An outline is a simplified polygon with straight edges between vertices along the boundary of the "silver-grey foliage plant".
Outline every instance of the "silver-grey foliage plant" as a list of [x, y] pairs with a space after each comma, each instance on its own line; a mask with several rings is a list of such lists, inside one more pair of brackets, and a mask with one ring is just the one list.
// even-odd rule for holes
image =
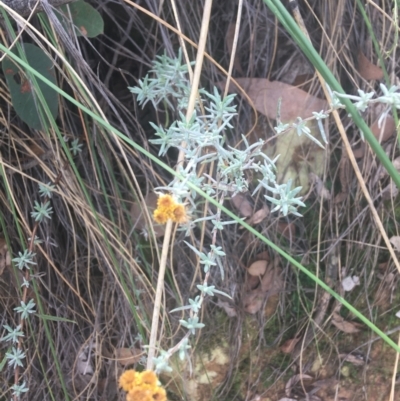
[[[137, 87], [128, 88], [137, 96], [138, 105], [145, 106], [149, 101], [156, 109], [160, 104], [176, 113], [180, 117], [165, 128], [151, 123], [157, 137], [149, 141], [159, 146], [159, 156], [164, 156], [170, 148], [176, 148], [184, 152], [186, 164], [178, 170], [183, 180], [175, 179], [166, 187], [158, 188], [169, 192], [179, 201], [187, 201], [195, 208], [196, 191], [189, 189], [188, 182], [199, 187], [211, 196], [216, 197], [221, 204], [227, 196], [233, 196], [238, 193], [248, 191], [248, 182], [245, 174], [251, 170], [259, 174], [260, 178], [254, 193], [263, 190], [265, 198], [275, 206], [273, 211], [279, 211], [285, 216], [290, 213], [300, 216], [296, 208], [305, 205], [297, 195], [302, 188], [291, 188], [291, 182], [284, 184], [277, 184], [275, 163], [277, 159], [270, 160], [262, 150], [264, 144], [262, 140], [250, 145], [243, 135], [243, 149], [234, 148], [225, 144], [225, 131], [233, 128], [232, 121], [237, 114], [233, 101], [235, 95], [228, 95], [223, 99], [215, 86], [210, 92], [200, 88], [194, 113], [188, 122], [185, 116], [191, 87], [188, 75], [188, 66], [182, 63], [182, 57], [180, 52], [175, 60], [165, 55], [157, 57], [150, 72], [143, 80], [139, 80]], [[196, 286], [201, 294], [190, 300], [188, 305], [177, 308], [172, 311], [189, 310], [189, 317], [179, 323], [188, 330], [186, 334], [178, 344], [167, 351], [161, 350], [158, 357], [154, 359], [156, 372], [172, 370], [167, 362], [174, 352], [178, 352], [180, 358], [184, 359], [190, 346], [187, 338], [205, 325], [199, 321], [199, 312], [205, 296], [213, 296], [217, 293], [229, 297], [228, 295], [207, 284], [212, 267], [218, 266], [223, 277], [223, 268], [220, 260], [225, 254], [220, 247], [215, 246], [216, 233], [234, 221], [222, 221], [220, 209], [214, 215], [200, 218], [187, 225], [187, 234], [190, 230], [191, 225], [207, 219], [213, 224], [213, 242], [209, 252], [201, 252], [189, 243], [185, 242], [198, 256], [206, 275], [202, 284]], [[209, 183], [204, 182], [204, 177], [197, 177], [198, 165], [213, 162], [217, 165], [216, 177], [206, 176]], [[298, 122], [298, 132], [306, 131], [302, 122]]]
[[[211, 93], [203, 89], [199, 90], [195, 111], [188, 122], [185, 116], [191, 87], [188, 77], [188, 66], [182, 63], [181, 51], [175, 60], [165, 55], [157, 57], [150, 72], [143, 80], [139, 80], [137, 87], [128, 88], [137, 96], [138, 103], [143, 106], [149, 102], [156, 108], [161, 104], [177, 113], [180, 118], [165, 128], [152, 123], [157, 138], [149, 141], [159, 146], [159, 155], [163, 157], [171, 147], [179, 149], [185, 154], [186, 164], [178, 170], [183, 180], [175, 178], [167, 187], [160, 188], [171, 193], [179, 201], [187, 201], [195, 208], [196, 192], [187, 187], [188, 182], [199, 187], [210, 196], [215, 196], [221, 204], [227, 196], [233, 196], [238, 193], [248, 191], [248, 183], [245, 173], [251, 170], [259, 174], [258, 184], [253, 192], [263, 191], [264, 196], [274, 207], [271, 212], [279, 212], [285, 216], [289, 214], [301, 216], [296, 208], [305, 206], [298, 194], [302, 187], [292, 188], [292, 180], [282, 184], [276, 181], [276, 157], [273, 161], [267, 157], [262, 150], [264, 144], [262, 140], [250, 145], [244, 136], [242, 149], [226, 146], [224, 138], [225, 130], [234, 128], [231, 123], [236, 114], [236, 107], [233, 103], [234, 95], [228, 95], [223, 99], [215, 86]], [[178, 352], [181, 360], [187, 355], [188, 337], [205, 325], [199, 321], [198, 314], [206, 295], [211, 296], [217, 293], [230, 297], [207, 283], [211, 268], [218, 265], [223, 278], [223, 268], [220, 260], [225, 254], [220, 247], [215, 246], [216, 237], [215, 233], [223, 229], [225, 225], [235, 223], [231, 221], [222, 221], [220, 209], [214, 215], [200, 218], [186, 226], [188, 235], [192, 224], [206, 220], [213, 224], [213, 243], [209, 253], [201, 252], [189, 243], [185, 242], [198, 256], [206, 274], [203, 284], [197, 286], [201, 293], [193, 299], [189, 299], [189, 304], [170, 311], [189, 310], [189, 319], [179, 321], [188, 331], [181, 341], [168, 351], [161, 350], [158, 357], [154, 359], [156, 371], [171, 370], [168, 361], [173, 353]], [[375, 94], [358, 91], [359, 96], [343, 95], [331, 91], [328, 87], [332, 100], [329, 110], [314, 112], [312, 117], [305, 119], [298, 118], [292, 123], [283, 123], [278, 119], [275, 130], [278, 135], [293, 129], [300, 135], [304, 134], [322, 148], [325, 148], [312, 134], [306, 123], [311, 120], [316, 121], [325, 144], [329, 143], [322, 122], [335, 109], [344, 108], [338, 97], [346, 97], [354, 101], [355, 107], [362, 112], [372, 103], [379, 102], [387, 105], [380, 123], [393, 107], [400, 109], [400, 95], [396, 86], [388, 89], [381, 83], [383, 95], [374, 99]], [[197, 177], [197, 165], [215, 162], [217, 167], [216, 176]]]

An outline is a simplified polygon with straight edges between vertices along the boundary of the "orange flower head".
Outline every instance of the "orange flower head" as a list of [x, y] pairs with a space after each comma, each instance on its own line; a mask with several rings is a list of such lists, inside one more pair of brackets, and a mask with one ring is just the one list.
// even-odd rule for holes
[[186, 207], [182, 204], [176, 204], [172, 212], [172, 220], [177, 223], [183, 223], [187, 221], [187, 216], [185, 208]]
[[160, 209], [169, 209], [173, 207], [176, 203], [172, 196], [168, 194], [163, 194], [165, 195], [160, 195], [157, 202], [157, 208]]
[[166, 393], [165, 389], [161, 387], [157, 387], [154, 391], [152, 397], [152, 401], [167, 401]]
[[124, 389], [123, 390], [128, 392], [129, 391], [135, 387], [138, 377], [138, 375], [136, 371], [132, 370], [127, 370], [120, 376], [119, 381], [119, 386]]
[[129, 391], [126, 397], [126, 401], [153, 401], [152, 395], [153, 391], [150, 389], [140, 387], [136, 387]]
[[157, 202], [157, 208], [154, 212], [153, 215], [155, 222], [160, 224], [164, 224], [170, 219], [176, 223], [183, 223], [187, 221], [187, 216], [185, 206], [176, 202], [171, 195], [165, 194], [167, 195], [160, 195]]
[[157, 385], [157, 377], [154, 371], [147, 370], [142, 372], [141, 373], [141, 378], [140, 376], [141, 382], [141, 383], [151, 387], [156, 387]]
[[161, 224], [166, 224], [169, 218], [168, 212], [167, 214], [165, 210], [156, 209], [153, 214], [153, 217], [156, 223]]

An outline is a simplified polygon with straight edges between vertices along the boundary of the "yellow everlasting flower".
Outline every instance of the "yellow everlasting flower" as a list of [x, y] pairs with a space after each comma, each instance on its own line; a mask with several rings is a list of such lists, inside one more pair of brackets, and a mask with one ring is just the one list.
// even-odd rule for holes
[[185, 207], [183, 204], [177, 203], [171, 195], [166, 194], [164, 195], [160, 195], [157, 202], [157, 208], [153, 214], [154, 220], [159, 224], [165, 224], [169, 219], [176, 223], [183, 223], [187, 221], [187, 216]]
[[127, 401], [153, 401], [151, 389], [144, 389], [140, 387], [138, 387], [129, 391], [126, 398]]
[[128, 392], [129, 391], [134, 387], [138, 378], [138, 375], [136, 371], [132, 370], [127, 370], [120, 376], [119, 381], [119, 386], [124, 389], [123, 390]]
[[156, 374], [152, 371], [148, 370], [141, 372], [141, 383], [145, 384], [146, 385], [154, 387], [157, 386], [157, 378]]
[[153, 401], [152, 392], [150, 389], [145, 389], [138, 387], [133, 389], [126, 395], [126, 401]]
[[167, 401], [166, 392], [163, 388], [157, 385], [157, 375], [152, 371], [147, 370], [142, 372], [137, 372], [133, 370], [128, 370], [120, 376], [119, 385], [127, 392], [126, 399], [128, 401]]
[[166, 393], [165, 389], [161, 387], [157, 387], [153, 393], [152, 396], [152, 401], [165, 401], [167, 400]]
[[185, 223], [187, 220], [187, 216], [185, 208], [183, 204], [176, 204], [173, 209], [172, 212], [172, 220], [177, 223]]
[[176, 203], [172, 196], [168, 194], [163, 194], [165, 195], [160, 195], [157, 201], [157, 205], [159, 209], [169, 209], [173, 207]]
[[169, 218], [168, 214], [164, 211], [162, 210], [156, 209], [153, 214], [154, 219], [156, 223], [161, 224], [166, 224]]

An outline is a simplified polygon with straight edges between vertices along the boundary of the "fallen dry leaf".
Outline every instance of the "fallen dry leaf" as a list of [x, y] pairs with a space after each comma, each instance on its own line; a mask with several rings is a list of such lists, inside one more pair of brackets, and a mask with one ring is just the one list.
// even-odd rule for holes
[[370, 62], [368, 59], [361, 50], [360, 50], [358, 54], [358, 71], [361, 77], [362, 77], [367, 80], [379, 80], [383, 79], [384, 76], [383, 71], [380, 67]]
[[267, 266], [268, 262], [267, 260], [259, 260], [255, 262], [251, 264], [251, 265], [247, 270], [248, 274], [249, 274], [252, 276], [263, 276], [266, 271]]
[[265, 205], [263, 207], [254, 213], [254, 215], [246, 222], [250, 225], [258, 224], [260, 223], [269, 216], [270, 212], [269, 206]]
[[[262, 78], [235, 78], [236, 82], [243, 88], [248, 96], [252, 101], [256, 109], [261, 113], [272, 119], [276, 120], [277, 116], [278, 101], [281, 99], [281, 104], [280, 117], [282, 122], [287, 122], [292, 121], [299, 117], [303, 119], [312, 116], [312, 112], [319, 112], [327, 109], [327, 102], [312, 95], [296, 87], [277, 81], [272, 81]], [[231, 82], [229, 92], [240, 93], [236, 85]], [[225, 84], [223, 81], [216, 84], [220, 89], [224, 88]]]
[[277, 268], [273, 268], [269, 266], [266, 272], [262, 278], [261, 281], [261, 287], [262, 291], [266, 292], [270, 295], [277, 294], [282, 291], [283, 287], [283, 282], [281, 276], [281, 269]]
[[253, 215], [253, 207], [251, 203], [247, 198], [245, 194], [241, 193], [237, 194], [231, 198], [231, 201], [233, 205], [241, 215], [245, 217], [249, 217]]
[[237, 316], [237, 313], [235, 309], [232, 305], [225, 301], [221, 301], [219, 298], [218, 301], [217, 305], [223, 309], [224, 309], [226, 313], [229, 317], [233, 317]]
[[285, 392], [286, 396], [290, 396], [291, 394], [291, 392], [295, 385], [300, 381], [308, 380], [312, 380], [313, 378], [312, 376], [304, 374], [296, 374], [289, 379], [285, 386]]
[[[309, 173], [322, 174], [325, 163], [326, 154], [325, 150], [319, 147], [314, 141], [310, 140], [309, 136], [313, 136], [317, 141], [322, 141], [318, 126], [315, 121], [306, 121], [306, 126], [310, 131], [309, 135], [298, 135], [297, 130], [293, 128], [278, 136], [275, 143], [265, 149], [267, 156], [273, 158], [280, 155], [276, 163], [278, 184], [292, 180], [294, 187], [301, 186], [300, 196], [307, 193], [309, 189]], [[298, 117], [303, 119], [312, 116], [312, 112], [319, 112], [327, 109], [327, 102], [296, 87], [282, 82], [259, 78], [237, 78], [236, 82], [244, 91], [249, 100], [259, 112], [271, 119], [277, 120], [278, 105], [281, 101], [280, 112], [280, 120], [284, 123], [294, 123]], [[231, 81], [229, 88], [231, 92], [239, 92], [239, 87]], [[222, 89], [225, 85], [225, 80], [215, 84]]]
[[275, 268], [272, 262], [267, 267], [265, 274], [260, 278], [260, 276], [255, 276], [247, 275], [247, 279], [249, 282], [254, 280], [253, 285], [256, 279], [257, 281], [257, 285], [251, 289], [250, 285], [246, 283], [247, 292], [244, 294], [243, 301], [244, 309], [247, 313], [254, 314], [258, 312], [265, 301], [268, 298], [265, 309], [265, 313], [269, 315], [271, 307], [276, 309], [278, 297], [278, 293], [283, 290], [283, 284], [281, 276], [281, 270], [277, 265]]
[[269, 263], [270, 259], [270, 256], [268, 251], [264, 251], [259, 253], [258, 253], [255, 258], [257, 260], [267, 260]]
[[247, 313], [251, 314], [255, 314], [256, 313], [260, 310], [265, 298], [265, 295], [259, 289], [255, 289], [250, 292], [247, 293], [244, 298], [244, 309]]
[[299, 338], [293, 338], [286, 341], [285, 342], [280, 348], [281, 351], [286, 354], [290, 354], [294, 349], [296, 345], [301, 338], [302, 337], [297, 337]]
[[357, 327], [357, 323], [344, 320], [338, 313], [334, 312], [333, 315], [331, 322], [335, 327], [344, 332], [347, 333], [351, 334], [352, 333], [356, 333], [360, 331]]
[[366, 361], [365, 361], [364, 357], [360, 356], [361, 355], [345, 354], [339, 354], [339, 357], [343, 358], [343, 360], [353, 364], [353, 365], [357, 366], [361, 366], [365, 365]]
[[258, 276], [253, 276], [249, 274], [246, 274], [246, 280], [245, 291], [254, 290], [260, 285], [260, 277]]
[[[307, 74], [303, 74], [297, 75], [294, 81], [290, 82], [286, 81], [296, 87], [300, 87], [304, 90], [306, 91], [310, 89], [312, 85], [315, 81], [313, 80], [315, 76], [312, 72]], [[304, 64], [303, 69], [305, 66]]]
[[122, 366], [126, 366], [131, 365], [139, 361], [140, 359], [144, 354], [140, 349], [136, 348], [119, 348], [115, 350], [115, 357], [116, 361], [120, 363]]
[[378, 306], [382, 307], [387, 310], [390, 306], [391, 302], [391, 298], [393, 294], [395, 275], [390, 272], [386, 272], [383, 275], [378, 273], [378, 279], [382, 280], [375, 292], [373, 299], [374, 299], [374, 306]]
[[359, 159], [363, 157], [365, 153], [365, 146], [362, 145], [358, 148], [353, 150], [353, 154], [356, 159]]
[[310, 173], [310, 178], [313, 182], [315, 185], [318, 196], [325, 200], [330, 200], [331, 198], [331, 194], [329, 190], [325, 187], [324, 183], [321, 179], [320, 177], [313, 173]]
[[388, 140], [389, 139], [394, 135], [396, 131], [396, 127], [395, 122], [392, 116], [388, 115], [387, 115], [385, 119], [381, 122], [380, 127], [378, 123], [379, 122], [379, 118], [377, 118], [371, 126], [370, 128], [375, 137], [379, 142], [383, 142]]
[[295, 223], [288, 223], [283, 221], [279, 221], [277, 225], [277, 231], [281, 234], [286, 238], [290, 240], [294, 240], [296, 237], [295, 235], [296, 227]]
[[344, 202], [347, 198], [348, 197], [348, 193], [342, 192], [340, 192], [340, 193], [336, 195], [334, 199], [334, 203], [337, 204]]

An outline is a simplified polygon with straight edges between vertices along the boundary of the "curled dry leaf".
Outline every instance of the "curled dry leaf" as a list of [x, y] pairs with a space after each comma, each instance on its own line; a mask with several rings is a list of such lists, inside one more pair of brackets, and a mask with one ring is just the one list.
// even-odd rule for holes
[[384, 276], [383, 274], [378, 274], [378, 278], [382, 280], [375, 292], [373, 299], [374, 299], [374, 306], [378, 306], [383, 307], [384, 311], [390, 309], [391, 299], [393, 292], [395, 276], [392, 272], [385, 272]]
[[296, 227], [295, 223], [290, 223], [283, 221], [279, 221], [277, 225], [277, 231], [289, 240], [293, 240], [297, 237], [295, 235]]
[[379, 142], [383, 142], [388, 140], [389, 139], [394, 135], [396, 131], [396, 127], [395, 122], [392, 116], [388, 115], [387, 115], [385, 119], [379, 125], [379, 118], [377, 118], [371, 126], [370, 128], [375, 137]]
[[313, 378], [312, 376], [304, 374], [296, 374], [289, 379], [285, 386], [285, 394], [288, 396], [292, 395], [291, 394], [291, 392], [295, 385], [300, 381], [308, 380], [312, 380]]
[[261, 222], [269, 216], [270, 212], [269, 206], [265, 205], [262, 208], [255, 212], [253, 216], [248, 220], [248, 224], [253, 225], [261, 223]]
[[249, 217], [253, 215], [253, 207], [251, 203], [243, 193], [239, 193], [237, 194], [231, 198], [231, 201], [233, 205], [241, 215], [245, 217]]
[[140, 349], [136, 348], [119, 348], [115, 350], [115, 357], [116, 361], [120, 363], [123, 366], [128, 366], [138, 362], [140, 359], [144, 354]]
[[331, 195], [330, 191], [326, 188], [321, 178], [314, 173], [310, 173], [310, 178], [315, 185], [318, 196], [325, 200], [329, 200], [331, 199]]
[[340, 193], [336, 195], [334, 199], [334, 203], [337, 204], [344, 202], [347, 198], [348, 197], [348, 193], [342, 192], [340, 192]]
[[221, 301], [219, 298], [218, 301], [217, 305], [223, 309], [224, 309], [226, 313], [229, 317], [233, 317], [237, 316], [237, 313], [235, 309], [230, 303], [225, 301]]
[[254, 314], [258, 312], [260, 310], [265, 298], [264, 294], [259, 289], [255, 289], [245, 295], [244, 302], [244, 308], [246, 312], [250, 314]]
[[384, 76], [383, 71], [380, 67], [370, 62], [368, 59], [361, 50], [360, 50], [358, 54], [358, 71], [361, 77], [362, 77], [367, 80], [379, 80], [383, 79]]
[[363, 157], [365, 153], [365, 146], [361, 145], [361, 146], [353, 150], [353, 154], [356, 159], [359, 159]]
[[270, 256], [268, 251], [265, 251], [261, 252], [257, 254], [255, 259], [258, 260], [267, 260], [269, 263], [270, 259]]
[[283, 353], [287, 354], [291, 353], [294, 349], [296, 345], [301, 338], [301, 337], [297, 337], [285, 341], [285, 342], [281, 347], [280, 345], [280, 349]]
[[263, 276], [266, 271], [267, 266], [268, 262], [267, 260], [259, 260], [255, 262], [251, 264], [251, 265], [247, 270], [248, 273], [252, 276]]
[[277, 294], [281, 292], [284, 286], [281, 275], [281, 269], [276, 267], [275, 268], [270, 265], [261, 280], [261, 287], [262, 291], [266, 292], [270, 295]]
[[246, 277], [246, 282], [245, 289], [246, 291], [255, 290], [260, 284], [260, 277], [258, 276], [253, 276], [249, 274], [247, 274]]
[[266, 298], [268, 297], [268, 299], [265, 310], [265, 314], [269, 315], [271, 307], [276, 309], [275, 303], [278, 299], [278, 293], [282, 290], [283, 286], [281, 275], [281, 269], [278, 267], [274, 267], [272, 263], [270, 263], [266, 270], [265, 274], [261, 278], [248, 275], [248, 277], [258, 280], [259, 284], [256, 288], [247, 291], [243, 299], [244, 308], [247, 313], [254, 314], [260, 310]]
[[349, 334], [356, 333], [360, 331], [357, 327], [358, 324], [354, 322], [350, 322], [343, 319], [338, 313], [334, 312], [333, 315], [331, 322], [335, 327], [344, 332]]
[[[272, 119], [276, 119], [279, 99], [281, 99], [281, 122], [287, 122], [292, 121], [298, 117], [303, 119], [312, 116], [312, 112], [319, 112], [327, 109], [327, 102], [312, 95], [294, 86], [277, 81], [272, 81], [262, 78], [237, 78], [236, 81], [245, 91], [247, 95], [254, 104], [255, 108], [261, 113]], [[238, 88], [234, 83], [230, 83], [229, 92], [240, 93]], [[216, 84], [222, 90], [225, 86], [225, 82], [221, 81]]]
[[353, 365], [358, 366], [362, 366], [366, 364], [365, 358], [364, 357], [360, 355], [348, 354], [339, 354], [339, 357], [343, 358], [343, 360], [353, 364]]

